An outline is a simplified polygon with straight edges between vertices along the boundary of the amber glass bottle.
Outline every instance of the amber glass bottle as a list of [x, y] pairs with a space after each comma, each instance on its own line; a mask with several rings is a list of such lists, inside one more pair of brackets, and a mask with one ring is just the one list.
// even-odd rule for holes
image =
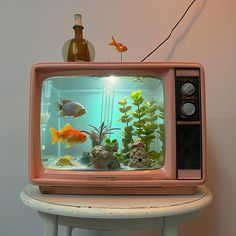
[[75, 35], [73, 39], [71, 39], [68, 51], [67, 60], [69, 62], [84, 61], [89, 62], [90, 60], [90, 55], [87, 42], [83, 37], [83, 30], [84, 28], [82, 24], [82, 16], [79, 14], [75, 14], [75, 23], [73, 27]]

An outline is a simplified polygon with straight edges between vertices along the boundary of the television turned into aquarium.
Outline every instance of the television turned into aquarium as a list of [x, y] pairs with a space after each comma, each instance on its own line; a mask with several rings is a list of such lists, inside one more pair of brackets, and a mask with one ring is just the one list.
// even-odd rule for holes
[[203, 183], [206, 179], [205, 96], [204, 83], [204, 69], [199, 63], [177, 63], [45, 63], [33, 65], [31, 73], [30, 98], [29, 160], [31, 182], [38, 185], [42, 193], [85, 194], [139, 194], [194, 193], [196, 186]]

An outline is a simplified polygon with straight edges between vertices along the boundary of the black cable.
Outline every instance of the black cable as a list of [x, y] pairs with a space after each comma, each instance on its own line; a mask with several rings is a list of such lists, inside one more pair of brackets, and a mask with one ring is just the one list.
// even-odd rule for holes
[[166, 39], [165, 39], [152, 51], [145, 57], [140, 61], [143, 62], [145, 60], [158, 49], [170, 38], [173, 32], [177, 27], [182, 20], [185, 16], [189, 10], [196, 0], [193, 0], [189, 6], [187, 8], [184, 13], [179, 20], [172, 29], [170, 33], [169, 34]]

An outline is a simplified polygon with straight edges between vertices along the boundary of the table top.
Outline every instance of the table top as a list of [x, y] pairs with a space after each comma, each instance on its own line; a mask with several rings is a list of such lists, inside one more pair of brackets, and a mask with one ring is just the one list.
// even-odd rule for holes
[[160, 217], [184, 214], [200, 210], [209, 205], [212, 200], [212, 195], [208, 189], [204, 186], [199, 186], [195, 195], [171, 195], [166, 196], [156, 195], [139, 196], [135, 195], [134, 196], [130, 195], [64, 195], [42, 194], [40, 192], [38, 186], [32, 185], [27, 185], [21, 193], [21, 201], [27, 206], [35, 210], [51, 214], [73, 217], [88, 218], [94, 218], [113, 219], [146, 218]]

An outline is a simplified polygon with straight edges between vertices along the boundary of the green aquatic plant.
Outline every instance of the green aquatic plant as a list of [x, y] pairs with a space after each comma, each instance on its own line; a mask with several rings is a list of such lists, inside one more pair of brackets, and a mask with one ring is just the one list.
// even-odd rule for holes
[[[162, 145], [161, 146], [160, 157], [158, 159], [159, 162], [162, 166], [164, 163], [164, 143], [165, 139], [164, 124], [162, 123], [163, 124], [159, 124], [157, 132], [158, 135]], [[159, 114], [159, 119], [163, 120], [164, 118], [164, 107], [160, 105], [158, 106]]]
[[155, 132], [156, 132], [158, 128], [158, 124], [156, 122], [158, 118], [157, 112], [158, 108], [157, 104], [156, 106], [156, 101], [145, 101], [142, 95], [140, 90], [139, 90], [132, 92], [130, 97], [134, 106], [136, 106], [136, 110], [132, 113], [133, 117], [137, 119], [136, 120], [133, 124], [135, 128], [134, 134], [142, 141], [145, 145], [146, 150], [149, 151], [150, 145], [156, 137]]
[[129, 163], [129, 158], [127, 158], [127, 152], [126, 155], [122, 153], [118, 152], [117, 152], [115, 153], [114, 154], [114, 155], [119, 163], [123, 163], [126, 167]]
[[153, 150], [149, 152], [148, 151], [148, 156], [151, 162], [150, 165], [151, 167], [156, 166], [154, 167], [159, 166], [159, 167], [163, 166], [164, 162], [164, 157], [161, 152], [158, 152]]
[[122, 137], [123, 149], [123, 154], [126, 153], [128, 153], [131, 147], [131, 145], [133, 142], [133, 128], [131, 124], [130, 126], [130, 122], [134, 119], [133, 118], [131, 115], [130, 111], [132, 107], [127, 105], [127, 98], [125, 97], [118, 102], [119, 106], [120, 104], [119, 110], [122, 114], [119, 120], [121, 123], [125, 124], [124, 132], [122, 132], [123, 138]]
[[[164, 108], [155, 101], [154, 100], [146, 101], [142, 95], [141, 90], [131, 92], [129, 99], [132, 104], [128, 104], [127, 97], [122, 98], [119, 102], [119, 110], [121, 114], [119, 121], [125, 125], [122, 133], [123, 137], [122, 142], [124, 148], [120, 154], [118, 154], [118, 158], [121, 162], [126, 163], [132, 151], [134, 141], [140, 140], [144, 145], [145, 150], [150, 161], [150, 166], [162, 166], [164, 162], [164, 153], [163, 149], [164, 141], [164, 127], [163, 123], [164, 115]], [[151, 145], [155, 139], [159, 139], [162, 145], [160, 151], [151, 150]]]
[[107, 138], [105, 140], [105, 145], [104, 145], [106, 150], [108, 151], [117, 152], [118, 150], [118, 143], [117, 139], [109, 140], [111, 139]]
[[102, 145], [102, 143], [105, 138], [108, 134], [112, 134], [113, 133], [110, 131], [117, 130], [121, 129], [119, 128], [111, 128], [110, 126], [106, 126], [103, 121], [100, 127], [98, 127], [98, 128], [92, 125], [88, 125], [93, 129], [90, 131], [83, 130], [82, 132], [83, 132], [89, 135], [90, 140], [91, 139], [93, 147], [97, 145]]
[[[156, 132], [157, 137], [161, 142], [161, 150], [159, 152], [153, 151], [154, 150], [148, 152], [148, 157], [150, 158], [151, 162], [151, 166], [160, 166], [160, 167], [164, 165], [164, 124], [162, 123], [160, 123]], [[164, 116], [164, 110], [163, 106], [159, 105], [158, 106], [158, 119], [162, 120], [163, 122]]]
[[132, 92], [130, 96], [131, 100], [132, 100], [132, 104], [136, 106], [138, 108], [133, 112], [131, 113], [133, 117], [137, 119], [133, 124], [136, 128], [136, 129], [134, 133], [139, 139], [142, 133], [142, 128], [145, 122], [143, 118], [145, 115], [145, 107], [140, 105], [143, 103], [144, 99], [141, 95], [141, 91], [139, 90]]
[[157, 105], [157, 101], [145, 101], [140, 90], [136, 90], [138, 91], [134, 91], [130, 94], [130, 98], [133, 106], [129, 105], [128, 106], [127, 97], [122, 98], [119, 102], [120, 107], [119, 110], [122, 114], [119, 120], [120, 122], [125, 124], [126, 126], [123, 131], [123, 142], [124, 148], [126, 152], [130, 150], [131, 145], [135, 139], [141, 140], [145, 145], [146, 150], [149, 151], [151, 142], [152, 143], [157, 136], [157, 132], [161, 141], [165, 140], [164, 139], [164, 126], [161, 124], [158, 125], [157, 122], [158, 118], [163, 120], [163, 107]]

